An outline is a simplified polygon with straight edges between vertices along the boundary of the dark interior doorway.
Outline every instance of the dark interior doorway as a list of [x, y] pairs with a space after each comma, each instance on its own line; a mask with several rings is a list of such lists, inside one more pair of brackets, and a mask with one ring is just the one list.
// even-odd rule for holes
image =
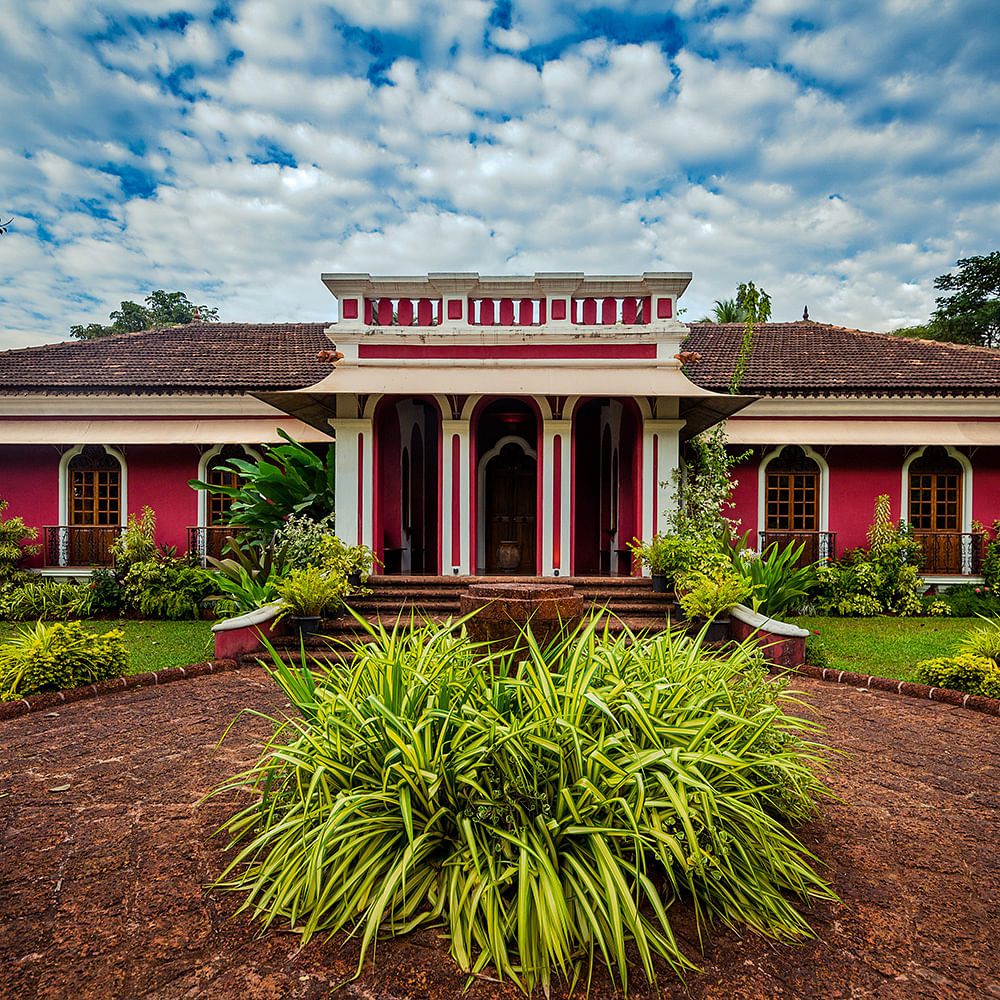
[[534, 574], [536, 568], [537, 470], [535, 458], [528, 454], [521, 442], [513, 441], [504, 445], [499, 453], [488, 461], [485, 468], [484, 487], [486, 543], [485, 547], [486, 573]]

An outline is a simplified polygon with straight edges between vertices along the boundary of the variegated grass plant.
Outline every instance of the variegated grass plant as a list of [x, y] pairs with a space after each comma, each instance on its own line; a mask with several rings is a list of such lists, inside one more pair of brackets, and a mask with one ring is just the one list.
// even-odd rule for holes
[[547, 992], [554, 974], [571, 981], [591, 973], [596, 955], [626, 992], [629, 984], [629, 948], [648, 981], [654, 981], [657, 955], [679, 975], [696, 967], [675, 941], [668, 909], [679, 898], [691, 902], [700, 930], [717, 922], [786, 941], [811, 934], [792, 900], [833, 899], [829, 886], [812, 870], [815, 860], [788, 827], [814, 813], [825, 749], [811, 741], [816, 726], [783, 712], [784, 688], [767, 678], [756, 649], [740, 645], [721, 655], [702, 650], [699, 641], [668, 633], [649, 637], [600, 633], [596, 618], [563, 640], [541, 650], [528, 632], [516, 657], [478, 647], [455, 627], [426, 625], [372, 630], [371, 641], [350, 645], [346, 664], [286, 665], [275, 655], [271, 675], [295, 707], [298, 716], [275, 722], [274, 734], [255, 767], [223, 784], [213, 794], [255, 790], [254, 800], [223, 825], [238, 852], [218, 884], [246, 895], [241, 907], [264, 921], [288, 923], [307, 940], [317, 933], [354, 932], [361, 937], [361, 962], [378, 941], [429, 924], [444, 925], [457, 965], [473, 975], [490, 965], [529, 992], [539, 985]]

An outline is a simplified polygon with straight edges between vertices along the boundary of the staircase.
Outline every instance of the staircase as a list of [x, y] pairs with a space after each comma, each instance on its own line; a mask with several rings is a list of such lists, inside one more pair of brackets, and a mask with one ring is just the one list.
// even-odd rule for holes
[[[654, 593], [649, 579], [630, 577], [543, 577], [483, 576], [469, 577], [427, 576], [373, 576], [367, 584], [370, 594], [351, 599], [348, 603], [355, 612], [371, 622], [381, 621], [388, 629], [400, 618], [405, 625], [413, 615], [419, 624], [427, 620], [437, 623], [460, 616], [460, 596], [472, 582], [540, 582], [573, 586], [593, 609], [607, 609], [609, 631], [616, 635], [626, 627], [633, 631], [658, 631], [666, 628], [668, 611], [676, 621], [677, 609], [673, 595]], [[356, 622], [349, 614], [323, 621], [319, 636], [306, 642], [306, 649], [313, 654], [330, 650], [329, 639], [344, 641], [357, 638], [360, 632]], [[299, 646], [297, 641], [282, 639], [276, 643], [276, 649], [291, 651]], [[247, 659], [254, 660], [258, 654], [247, 654]]]

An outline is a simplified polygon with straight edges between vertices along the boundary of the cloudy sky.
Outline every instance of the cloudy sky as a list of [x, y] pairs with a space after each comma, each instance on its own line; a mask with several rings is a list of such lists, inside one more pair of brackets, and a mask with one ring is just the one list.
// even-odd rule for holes
[[1, 213], [15, 220], [0, 242], [0, 347], [65, 339], [70, 323], [103, 321], [121, 299], [142, 299], [151, 289], [185, 290], [193, 300], [218, 306], [223, 320], [266, 321], [333, 319], [333, 300], [318, 279], [321, 271], [526, 273], [545, 269], [627, 274], [644, 270], [691, 270], [695, 278], [683, 302], [691, 321], [749, 278], [772, 293], [775, 319], [795, 320], [807, 304], [814, 319], [879, 331], [924, 320], [934, 305], [933, 279], [960, 258], [1000, 247], [1000, 41], [997, 0], [704, 0], [568, 2], [553, 0], [345, 0], [335, 4], [287, 0], [0, 0]]

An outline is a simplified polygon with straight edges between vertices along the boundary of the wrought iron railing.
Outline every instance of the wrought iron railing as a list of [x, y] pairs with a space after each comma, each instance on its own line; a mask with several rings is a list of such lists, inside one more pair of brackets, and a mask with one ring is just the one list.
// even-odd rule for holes
[[43, 527], [45, 567], [80, 566], [110, 567], [113, 563], [113, 544], [123, 529], [119, 526], [97, 526], [64, 525]]
[[775, 543], [781, 550], [791, 543], [804, 546], [796, 565], [800, 567], [811, 563], [833, 561], [836, 557], [836, 532], [824, 531], [796, 531], [768, 530], [760, 533], [759, 542], [761, 551]]
[[206, 565], [206, 557], [221, 558], [226, 554], [225, 550], [229, 538], [236, 537], [247, 533], [249, 529], [245, 527], [233, 526], [203, 526], [187, 528], [188, 549], [189, 553], [196, 553], [202, 564]]
[[948, 575], [978, 575], [981, 571], [983, 542], [982, 535], [975, 533], [960, 533], [926, 532], [914, 531], [914, 539], [920, 543], [923, 556], [921, 574]]

